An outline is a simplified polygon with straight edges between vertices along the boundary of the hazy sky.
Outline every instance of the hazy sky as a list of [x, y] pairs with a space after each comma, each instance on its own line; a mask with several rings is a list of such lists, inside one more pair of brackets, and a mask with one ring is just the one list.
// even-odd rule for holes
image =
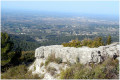
[[117, 1], [68, 1], [70, 2], [66, 1], [2, 1], [1, 4], [2, 10], [6, 9], [9, 10], [15, 9], [20, 10], [29, 10], [44, 11], [49, 11], [53, 12], [51, 11], [58, 12], [67, 12], [82, 13], [86, 13], [90, 14], [88, 13], [97, 14], [101, 14], [114, 15], [118, 15], [119, 11], [119, 2]]

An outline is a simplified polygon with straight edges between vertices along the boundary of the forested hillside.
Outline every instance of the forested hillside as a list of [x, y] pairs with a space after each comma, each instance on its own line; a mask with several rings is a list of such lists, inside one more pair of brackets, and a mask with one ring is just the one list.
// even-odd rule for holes
[[[34, 52], [36, 48], [41, 46], [42, 45], [60, 44], [63, 43], [63, 44], [65, 47], [79, 47], [83, 46], [94, 47], [98, 47], [104, 45], [111, 44], [111, 43], [116, 41], [114, 37], [118, 38], [115, 36], [110, 36], [96, 37], [95, 39], [95, 36], [68, 36], [66, 37], [64, 36], [57, 38], [54, 37], [50, 39], [52, 40], [46, 42], [40, 43], [36, 41], [32, 38], [30, 36], [22, 35], [14, 35], [5, 33], [1, 33], [1, 66], [2, 76], [1, 76], [4, 80], [5, 78], [10, 79], [40, 79], [44, 77], [42, 74], [40, 78], [37, 74], [33, 76], [31, 72], [27, 70], [29, 66], [33, 63], [35, 59], [34, 54], [35, 56], [35, 52]], [[116, 60], [112, 60], [112, 63], [108, 63], [104, 62], [103, 64], [97, 65], [93, 64], [93, 65], [90, 65], [90, 67], [92, 66], [93, 72], [88, 72], [88, 74], [90, 74], [94, 73], [93, 75], [88, 75], [86, 78], [100, 78], [99, 75], [103, 77], [101, 78], [108, 78], [106, 77], [113, 78], [119, 78], [117, 77], [118, 71], [118, 61]], [[60, 76], [60, 78], [66, 78], [64, 79], [73, 78], [77, 79], [84, 78], [85, 78], [84, 75], [86, 75], [83, 71], [85, 71], [86, 67], [85, 68], [81, 67], [85, 70], [81, 70], [81, 71], [82, 72], [78, 73], [75, 68], [75, 71], [76, 72], [73, 72], [74, 70], [72, 67], [78, 67], [78, 70], [81, 66], [85, 66], [77, 63], [76, 65], [72, 65], [69, 63], [72, 66], [66, 70], [65, 71], [61, 71]], [[57, 63], [62, 64], [60, 59], [59, 58], [54, 60], [53, 56], [50, 57], [53, 59], [49, 59], [49, 63], [50, 61], [54, 62], [56, 61]], [[101, 68], [98, 68], [102, 66], [104, 67], [104, 70], [106, 65], [109, 68], [104, 72], [106, 73], [102, 75]], [[111, 73], [113, 74], [108, 75], [111, 71], [109, 70], [114, 70], [115, 72], [115, 74], [113, 75], [114, 72]], [[112, 64], [112, 69], [107, 65], [111, 64], [110, 65]], [[94, 69], [95, 65], [97, 67]], [[64, 43], [62, 42], [66, 42], [68, 43]], [[73, 75], [74, 73], [77, 75]], [[69, 42], [71, 40], [73, 41]], [[51, 71], [51, 70], [52, 69], [48, 70]], [[93, 45], [96, 44], [98, 45]], [[114, 64], [115, 61], [115, 66]], [[94, 75], [95, 74], [96, 72], [96, 75]], [[79, 77], [80, 74], [81, 76]], [[71, 39], [75, 39], [73, 40]], [[105, 63], [105, 67], [104, 65]], [[82, 73], [83, 75], [81, 75]], [[47, 44], [48, 43], [50, 44]], [[100, 72], [97, 72], [98, 71]]]
[[[101, 37], [102, 39], [103, 44], [106, 44], [107, 40], [106, 42], [108, 36], [101, 35], [95, 36], [97, 35], [83, 35], [69, 36], [62, 35], [60, 36], [50, 35], [52, 36], [47, 36], [46, 39], [48, 39], [48, 40], [40, 42], [35, 40], [35, 38], [28, 35], [21, 35], [9, 34], [11, 42], [12, 40], [14, 44], [13, 50], [15, 50], [15, 48], [20, 47], [22, 47], [20, 48], [24, 51], [28, 51], [35, 50], [37, 47], [51, 45], [61, 45], [63, 43], [68, 43], [70, 41], [77, 39], [81, 41], [85, 39], [92, 39], [92, 40], [97, 37]], [[119, 37], [114, 35], [111, 35], [111, 42], [118, 42], [119, 41]]]
[[20, 47], [21, 47], [21, 48], [23, 51], [34, 50], [41, 45], [39, 44], [41, 43], [39, 43], [29, 36], [25, 35], [11, 35], [10, 33], [9, 37], [10, 35], [10, 40], [13, 41], [14, 45], [13, 49], [15, 50], [15, 48]]
[[[12, 41], [11, 37], [6, 33], [1, 33], [1, 70], [2, 74], [1, 78], [8, 79], [10, 78], [14, 79], [12, 78], [16, 79], [21, 78], [25, 79], [25, 78], [29, 79], [27, 78], [33, 79], [31, 78], [35, 79], [33, 78], [39, 78], [36, 74], [36, 76], [31, 75], [31, 72], [28, 72], [27, 67], [30, 63], [34, 61], [35, 57], [34, 59], [34, 51], [22, 51], [22, 47], [21, 49], [22, 46], [16, 46], [14, 45], [14, 41]], [[17, 42], [16, 45], [18, 45]]]

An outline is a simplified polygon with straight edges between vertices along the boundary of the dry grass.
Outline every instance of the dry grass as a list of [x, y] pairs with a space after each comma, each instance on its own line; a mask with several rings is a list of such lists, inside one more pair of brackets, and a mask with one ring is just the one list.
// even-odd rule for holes
[[48, 67], [47, 70], [51, 75], [54, 75], [55, 73], [55, 71], [58, 71], [53, 67]]
[[107, 58], [109, 59], [106, 59], [103, 63], [99, 64], [83, 65], [79, 63], [73, 65], [69, 68], [65, 69], [67, 70], [62, 70], [60, 74], [60, 78], [63, 79], [118, 79], [119, 77], [119, 62], [116, 58], [115, 60], [111, 58]]
[[40, 79], [44, 77], [39, 77], [37, 74], [33, 75], [32, 76], [32, 72], [27, 70], [27, 67], [24, 65], [20, 65], [15, 67], [10, 68], [4, 73], [1, 75], [1, 78], [4, 79]]
[[45, 67], [46, 66], [51, 62], [55, 62], [59, 64], [62, 63], [62, 59], [60, 57], [56, 58], [55, 59], [55, 54], [54, 53], [50, 55], [49, 55], [45, 63]]

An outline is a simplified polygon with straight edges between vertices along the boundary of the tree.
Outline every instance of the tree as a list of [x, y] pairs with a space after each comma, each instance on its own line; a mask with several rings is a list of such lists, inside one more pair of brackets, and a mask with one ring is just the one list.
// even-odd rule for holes
[[19, 47], [17, 48], [16, 48], [14, 56], [11, 58], [11, 64], [16, 65], [18, 65], [20, 63], [20, 59], [22, 52], [21, 48]]
[[102, 37], [98, 37], [98, 46], [103, 46], [104, 44], [103, 40], [102, 42]]
[[1, 70], [2, 72], [6, 71], [11, 65], [15, 66], [13, 65], [18, 65], [20, 63], [20, 59], [19, 59], [21, 56], [21, 48], [18, 47], [18, 48], [15, 49], [17, 50], [13, 51], [13, 47], [14, 45], [12, 41], [10, 39], [9, 35], [6, 33], [1, 33]]
[[9, 56], [11, 55], [9, 54], [12, 49], [14, 44], [12, 44], [14, 43], [10, 41], [10, 38], [7, 33], [1, 33], [1, 65], [3, 66], [9, 63], [10, 61], [10, 57]]
[[107, 39], [106, 45], [107, 43], [107, 45], [111, 44], [112, 40], [111, 41], [111, 36], [109, 35]]

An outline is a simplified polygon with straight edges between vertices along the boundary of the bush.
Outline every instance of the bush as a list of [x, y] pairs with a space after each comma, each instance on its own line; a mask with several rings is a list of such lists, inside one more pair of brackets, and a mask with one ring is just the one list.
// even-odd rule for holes
[[34, 64], [34, 72], [36, 70], [36, 66]]
[[55, 62], [59, 64], [62, 63], [62, 59], [59, 57], [57, 58], [55, 58]]
[[41, 68], [44, 64], [43, 61], [40, 65]]
[[20, 58], [21, 63], [23, 63], [28, 64], [34, 61], [35, 59], [34, 55], [35, 55], [34, 51], [22, 51], [22, 54]]
[[51, 75], [54, 75], [56, 70], [54, 67], [48, 67], [47, 70]]
[[62, 63], [62, 59], [60, 57], [56, 58], [55, 59], [55, 54], [51, 54], [51, 56], [50, 54], [45, 62], [45, 66], [46, 66], [51, 62], [55, 62], [59, 64]]
[[46, 66], [50, 63], [49, 62], [47, 59], [45, 62], [45, 66]]
[[4, 79], [40, 79], [40, 78], [37, 74], [33, 75], [32, 76], [32, 72], [27, 70], [27, 67], [24, 65], [20, 65], [15, 67], [10, 68], [4, 73], [1, 75], [1, 78]]
[[79, 57], [76, 57], [76, 62], [79, 63], [80, 61]]
[[112, 40], [111, 41], [111, 37], [110, 34], [107, 38], [106, 44], [109, 44], [107, 45], [111, 44]]
[[71, 68], [67, 68], [64, 72], [64, 69], [60, 74], [60, 78], [63, 79], [73, 79], [74, 73], [73, 74], [73, 69]]
[[63, 43], [61, 44], [65, 47], [78, 47], [87, 46], [91, 48], [102, 46], [104, 45], [104, 42], [102, 41], [102, 37], [97, 37], [93, 39], [93, 40], [85, 38], [84, 40], [80, 41], [78, 39], [74, 40], [70, 41], [72, 42], [67, 43]]
[[106, 59], [103, 63], [99, 64], [93, 64], [93, 63], [90, 65], [83, 65], [79, 63], [73, 65], [69, 68], [65, 69], [67, 70], [62, 70], [60, 74], [59, 74], [61, 79], [118, 79], [119, 77], [119, 62], [116, 58], [115, 60], [111, 58]]

